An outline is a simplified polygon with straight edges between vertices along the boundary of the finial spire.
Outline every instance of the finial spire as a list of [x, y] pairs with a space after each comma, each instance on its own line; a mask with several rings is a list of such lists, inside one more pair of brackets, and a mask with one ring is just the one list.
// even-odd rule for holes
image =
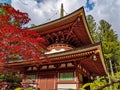
[[61, 8], [60, 17], [61, 19], [64, 15], [63, 3], [61, 3]]

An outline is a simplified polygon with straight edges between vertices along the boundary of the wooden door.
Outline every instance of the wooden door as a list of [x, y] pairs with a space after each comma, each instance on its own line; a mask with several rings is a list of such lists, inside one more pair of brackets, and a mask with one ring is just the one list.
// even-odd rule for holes
[[39, 86], [37, 86], [41, 89], [39, 90], [54, 90], [55, 88], [56, 81], [55, 78], [56, 76], [53, 74], [49, 74], [45, 75], [39, 75], [39, 83], [38, 81]]

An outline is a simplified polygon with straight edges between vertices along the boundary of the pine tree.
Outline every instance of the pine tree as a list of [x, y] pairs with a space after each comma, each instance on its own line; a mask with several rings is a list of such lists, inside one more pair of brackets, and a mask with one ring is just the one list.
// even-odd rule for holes
[[[96, 23], [94, 19], [91, 15], [88, 15], [87, 22], [88, 20], [88, 25], [90, 29], [91, 34], [93, 38], [97, 43], [98, 41], [102, 43], [103, 51], [105, 58], [106, 65], [108, 69], [109, 72], [111, 72], [111, 75], [107, 74], [110, 76], [99, 77], [101, 78], [98, 80], [94, 80], [92, 83], [88, 83], [84, 85], [83, 86], [80, 90], [86, 90], [83, 88], [90, 86], [91, 90], [118, 90], [120, 89], [119, 85], [120, 87], [119, 81], [120, 83], [120, 72], [118, 72], [120, 69], [119, 64], [120, 66], [120, 43], [117, 38], [118, 38], [117, 34], [115, 32], [112, 28], [111, 23], [110, 25], [107, 21], [103, 20], [100, 20], [100, 23], [97, 25], [93, 25]], [[117, 72], [118, 73], [114, 73], [116, 70]], [[112, 71], [114, 70], [114, 72]], [[94, 35], [95, 34], [97, 35]]]

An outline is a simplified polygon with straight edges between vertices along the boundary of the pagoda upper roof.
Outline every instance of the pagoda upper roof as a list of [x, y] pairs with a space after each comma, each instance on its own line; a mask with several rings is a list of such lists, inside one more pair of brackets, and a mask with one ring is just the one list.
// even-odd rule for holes
[[[32, 30], [34, 30], [38, 32], [38, 34], [39, 32], [42, 37], [43, 35], [43, 39], [44, 37], [47, 43], [48, 41], [47, 45], [49, 45], [55, 43], [54, 36], [56, 37], [58, 37], [56, 36], [61, 37], [60, 35], [67, 37], [64, 35], [69, 35], [69, 38], [69, 40], [72, 39], [73, 43], [76, 43], [75, 44], [75, 45], [73, 44], [73, 46], [78, 47], [85, 45], [92, 44], [94, 43], [91, 37], [88, 27], [85, 16], [84, 9], [82, 6], [80, 9], [79, 7], [79, 9], [75, 11], [70, 14], [63, 17], [47, 23], [33, 27], [29, 28]], [[66, 41], [64, 42], [69, 41], [64, 39], [66, 39], [66, 38], [63, 39]], [[72, 38], [70, 38], [70, 37], [74, 37]], [[50, 38], [51, 40], [51, 41], [49, 40]], [[68, 42], [70, 42], [71, 45], [71, 41]], [[66, 34], [67, 33], [69, 34]]]

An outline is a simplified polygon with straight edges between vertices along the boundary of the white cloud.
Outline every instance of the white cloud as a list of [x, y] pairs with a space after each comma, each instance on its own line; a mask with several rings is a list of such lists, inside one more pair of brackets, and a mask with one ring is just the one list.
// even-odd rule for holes
[[39, 25], [46, 22], [50, 22], [49, 21], [60, 17], [59, 13], [60, 11], [60, 7], [61, 3], [64, 3], [64, 8], [67, 14], [68, 13], [72, 13], [70, 12], [74, 11], [84, 5], [85, 5], [86, 1], [87, 0], [69, 0], [71, 1], [65, 0], [44, 0], [40, 3], [38, 3], [34, 0], [24, 0], [26, 1], [20, 0], [12, 0], [12, 3], [11, 3], [13, 7], [20, 10], [24, 12], [27, 12], [28, 13], [30, 18], [31, 18], [31, 22], [28, 24], [34, 24]]
[[[60, 4], [62, 3], [64, 4], [64, 8], [67, 13], [70, 13], [79, 8], [82, 6], [86, 6], [85, 5], [87, 1], [88, 0], [43, 0], [42, 2], [38, 3], [34, 0], [12, 0], [12, 6], [15, 7], [15, 8], [25, 12], [29, 13], [30, 19], [31, 17], [31, 23], [30, 21], [29, 26], [30, 24], [34, 24], [39, 25], [54, 19], [59, 18]], [[116, 33], [120, 35], [119, 26], [120, 28], [120, 0], [90, 0], [90, 3], [94, 2], [95, 4], [94, 8], [91, 11], [87, 9], [86, 11], [86, 15], [88, 14], [92, 14], [96, 20], [97, 22], [102, 19], [104, 19], [110, 23], [111, 23], [113, 27], [116, 31]], [[120, 41], [120, 36], [119, 39]]]
[[120, 10], [120, 0], [115, 0], [117, 1], [113, 0], [90, 0], [95, 2], [95, 6], [93, 10], [90, 11], [86, 14], [92, 14], [97, 22], [101, 20], [101, 19], [105, 19], [107, 21], [111, 24], [113, 29], [117, 31], [116, 32], [119, 36], [119, 41], [120, 39], [120, 29], [119, 31], [120, 27], [120, 12], [119, 14]]

